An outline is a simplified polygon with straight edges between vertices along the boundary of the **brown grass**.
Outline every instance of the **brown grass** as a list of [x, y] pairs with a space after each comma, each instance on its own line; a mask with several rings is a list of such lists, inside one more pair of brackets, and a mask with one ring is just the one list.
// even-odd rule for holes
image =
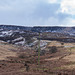
[[16, 48], [12, 45], [1, 43], [0, 44], [0, 60], [6, 60], [6, 58], [10, 56], [14, 56], [15, 57], [16, 56], [16, 52], [11, 51], [13, 50], [17, 50], [17, 48]]

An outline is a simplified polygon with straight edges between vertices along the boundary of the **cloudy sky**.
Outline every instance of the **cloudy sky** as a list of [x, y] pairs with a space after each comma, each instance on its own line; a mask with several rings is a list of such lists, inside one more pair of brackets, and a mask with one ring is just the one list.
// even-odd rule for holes
[[75, 0], [0, 0], [0, 24], [14, 25], [18, 25], [31, 26], [38, 26], [36, 25], [43, 26], [75, 26]]

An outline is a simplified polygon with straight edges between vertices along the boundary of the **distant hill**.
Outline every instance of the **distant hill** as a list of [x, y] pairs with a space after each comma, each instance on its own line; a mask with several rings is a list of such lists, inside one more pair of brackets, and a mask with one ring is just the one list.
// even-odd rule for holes
[[0, 25], [0, 40], [4, 40], [3, 41], [15, 44], [20, 44], [25, 45], [25, 43], [27, 43], [28, 41], [28, 43], [34, 39], [32, 38], [37, 38], [38, 40], [39, 36], [39, 31], [41, 34], [40, 38], [44, 40], [44, 39], [47, 40], [56, 40], [63, 41], [72, 42], [70, 41], [75, 42], [75, 38], [74, 40], [75, 36], [75, 27], [61, 27], [55, 26], [51, 27], [53, 26], [47, 27], [43, 27], [39, 26], [33, 27], [17, 26], [13, 25]]
[[50, 26], [44, 27], [40, 26], [30, 27], [21, 26], [9, 25], [0, 25], [0, 30], [3, 30], [1, 29], [6, 30], [24, 30], [36, 32], [60, 32], [64, 33], [62, 32], [67, 33], [75, 33], [75, 27], [66, 27], [56, 26], [52, 26], [48, 27]]

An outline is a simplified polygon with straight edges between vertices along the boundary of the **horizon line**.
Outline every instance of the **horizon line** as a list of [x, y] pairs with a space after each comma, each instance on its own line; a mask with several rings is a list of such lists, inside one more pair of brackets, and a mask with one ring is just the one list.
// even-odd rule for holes
[[[23, 26], [23, 27], [75, 27], [75, 26], [70, 25], [70, 26], [66, 26], [66, 25], [68, 25], [67, 23], [66, 25], [65, 24], [60, 24], [60, 25], [51, 25], [49, 26], [49, 25], [35, 25], [33, 24], [33, 26], [32, 26], [32, 24], [30, 26], [28, 24], [25, 24], [25, 25], [18, 25], [18, 24], [0, 24], [0, 25], [7, 25], [7, 26]], [[65, 26], [64, 25], [65, 25]]]

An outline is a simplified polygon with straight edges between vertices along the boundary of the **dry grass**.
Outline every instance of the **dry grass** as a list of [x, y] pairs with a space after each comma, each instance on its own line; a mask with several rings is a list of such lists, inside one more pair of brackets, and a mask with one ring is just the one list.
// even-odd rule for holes
[[[18, 49], [11, 45], [9, 45], [5, 43], [2, 43], [0, 42], [0, 60], [6, 60], [7, 57], [9, 57], [9, 56], [16, 56], [16, 52], [13, 52], [12, 50], [17, 50]], [[11, 50], [11, 49], [13, 49]]]
[[[62, 45], [61, 42], [53, 41], [51, 43], [50, 41], [47, 47], [55, 46], [59, 49], [58, 50], [57, 52], [53, 54], [48, 54], [43, 56], [39, 56], [42, 57], [40, 59], [42, 63], [40, 64], [47, 66], [45, 68], [53, 69], [54, 67], [55, 70], [62, 69], [71, 69], [71, 70], [75, 68], [75, 62], [74, 64], [75, 60], [75, 48], [74, 48], [75, 43], [64, 43], [64, 45], [62, 46], [74, 46], [72, 47], [61, 47]], [[8, 56], [9, 58], [11, 56], [16, 57], [17, 55], [17, 53], [11, 50], [17, 50], [17, 47], [6, 43], [0, 43], [0, 60], [6, 60]], [[33, 69], [36, 68], [36, 62], [33, 63], [33, 61], [37, 60], [36, 61], [38, 60], [34, 58], [38, 58], [36, 57], [38, 56], [34, 57], [34, 54], [35, 52], [31, 51], [33, 50], [28, 51], [30, 50], [25, 50], [25, 54], [22, 56], [26, 55], [27, 57], [23, 60], [26, 61], [24, 60], [32, 62], [30, 61], [33, 60], [31, 65], [29, 66]], [[67, 65], [66, 62], [70, 62], [71, 63]], [[25, 71], [25, 69], [21, 69], [21, 71]], [[61, 58], [62, 56], [63, 58], [59, 60], [59, 58]], [[70, 51], [71, 53], [69, 56]], [[20, 52], [19, 52], [20, 54], [22, 53]], [[28, 56], [29, 54], [30, 56], [30, 57]], [[31, 57], [32, 55], [33, 57]], [[67, 56], [64, 56], [65, 55]], [[53, 57], [50, 57], [51, 56]], [[28, 57], [30, 58], [27, 58]]]
[[[56, 61], [57, 60], [58, 62], [59, 58], [63, 57], [61, 60], [62, 61], [66, 63], [66, 62], [73, 62], [73, 64], [72, 63], [67, 65], [67, 64], [62, 65], [61, 67], [57, 67], [58, 69], [69, 69], [72, 70], [72, 69], [75, 69], [75, 65], [74, 62], [75, 62], [75, 43], [65, 43], [62, 45], [61, 42], [53, 41], [48, 44], [48, 47], [51, 47], [51, 46], [62, 47], [64, 49], [63, 51], [62, 50], [60, 50], [60, 53], [58, 53], [58, 56], [55, 57], [49, 58], [48, 59], [45, 59], [46, 61]], [[65, 60], [65, 61], [62, 60]], [[60, 55], [60, 54], [62, 54]], [[62, 46], [63, 46], [63, 47]], [[64, 55], [65, 55], [65, 56]], [[64, 56], [64, 57], [63, 56]], [[60, 62], [60, 61], [59, 62]]]

